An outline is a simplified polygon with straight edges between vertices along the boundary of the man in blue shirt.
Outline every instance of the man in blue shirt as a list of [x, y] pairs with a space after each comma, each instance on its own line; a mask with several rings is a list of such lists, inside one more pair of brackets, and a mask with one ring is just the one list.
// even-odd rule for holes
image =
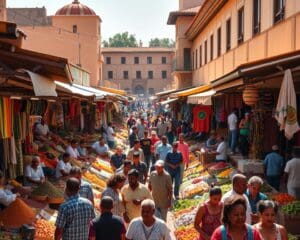
[[272, 146], [272, 152], [267, 155], [264, 160], [263, 163], [265, 167], [266, 175], [266, 179], [269, 184], [279, 192], [281, 173], [282, 175], [284, 164], [284, 160], [283, 158], [278, 152], [279, 149], [277, 145], [273, 145], [275, 146]]
[[166, 169], [170, 175], [172, 179], [172, 184], [175, 180], [174, 192], [175, 198], [178, 199], [179, 199], [179, 190], [181, 178], [181, 170], [180, 165], [181, 165], [183, 161], [183, 157], [181, 153], [179, 152], [178, 151], [178, 143], [173, 143], [172, 148], [172, 152], [170, 152], [167, 154], [165, 162], [166, 162]]
[[263, 181], [260, 177], [256, 176], [254, 176], [250, 178], [248, 182], [248, 188], [245, 193], [249, 201], [251, 207], [252, 215], [252, 223], [256, 223], [260, 220], [259, 219], [257, 212], [257, 203], [261, 200], [267, 200], [267, 196], [264, 194], [260, 192], [261, 186], [263, 185]]
[[159, 160], [164, 160], [165, 162], [167, 154], [172, 151], [172, 147], [171, 145], [167, 143], [167, 138], [168, 137], [164, 136], [161, 138], [161, 142], [156, 148], [156, 159]]

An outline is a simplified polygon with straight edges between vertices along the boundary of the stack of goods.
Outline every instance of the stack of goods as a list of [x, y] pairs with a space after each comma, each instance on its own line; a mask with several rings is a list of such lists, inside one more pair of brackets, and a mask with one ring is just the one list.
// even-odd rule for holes
[[58, 204], [63, 202], [64, 200], [64, 193], [59, 189], [54, 186], [54, 185], [47, 181], [45, 181], [45, 182], [35, 189], [33, 191], [30, 196], [34, 199], [39, 200], [45, 200], [47, 199], [49, 203], [54, 203]]
[[7, 228], [20, 228], [22, 225], [27, 224], [31, 224], [35, 221], [36, 213], [25, 203], [20, 199], [17, 198], [17, 199], [6, 208], [2, 211], [0, 213], [0, 221], [6, 229]]
[[199, 234], [195, 229], [193, 225], [189, 225], [191, 226], [184, 227], [180, 227], [175, 231], [175, 235], [177, 240], [198, 240], [199, 238]]
[[300, 235], [300, 228], [299, 230], [300, 222], [300, 201], [293, 201], [282, 206], [282, 214], [280, 214], [280, 223], [285, 226], [288, 232], [296, 235]]
[[36, 221], [35, 226], [35, 240], [53, 240], [54, 238], [55, 229], [55, 225], [52, 223], [48, 221], [41, 219], [40, 219]]

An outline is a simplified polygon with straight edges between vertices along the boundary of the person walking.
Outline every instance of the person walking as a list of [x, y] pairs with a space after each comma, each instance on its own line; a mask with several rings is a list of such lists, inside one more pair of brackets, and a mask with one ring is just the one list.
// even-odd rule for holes
[[139, 184], [138, 178], [139, 174], [137, 170], [135, 169], [131, 169], [128, 174], [129, 180], [129, 184], [125, 185], [122, 189], [121, 191], [123, 204], [124, 204], [125, 211], [123, 215], [123, 217], [126, 223], [128, 223], [133, 219], [140, 216], [141, 212], [141, 202], [145, 199], [152, 199], [152, 196], [150, 192], [146, 186], [140, 183]]
[[138, 130], [136, 126], [133, 126], [132, 128], [132, 132], [129, 136], [129, 144], [131, 149], [134, 145], [137, 140], [138, 142], [139, 137], [138, 139]]
[[166, 223], [167, 219], [167, 214], [168, 210], [171, 206], [172, 196], [172, 181], [171, 177], [168, 172], [167, 173], [164, 169], [164, 165], [165, 165], [163, 160], [158, 160], [155, 164], [155, 168], [156, 170], [152, 172], [151, 173], [149, 180], [149, 186], [148, 184], [149, 189], [152, 193], [153, 198], [155, 203], [156, 211], [161, 219], [165, 221]]
[[234, 154], [236, 153], [236, 147], [238, 139], [238, 130], [237, 125], [238, 121], [237, 114], [238, 111], [237, 108], [233, 108], [231, 113], [228, 117], [227, 120], [229, 131], [229, 148], [231, 149], [231, 153]]
[[113, 215], [112, 210], [114, 206], [112, 198], [108, 196], [104, 196], [101, 200], [100, 204], [101, 214], [101, 215], [92, 220], [90, 224], [89, 233], [89, 240], [125, 240], [126, 238], [125, 239], [126, 230], [125, 225], [121, 217]]
[[241, 153], [244, 158], [247, 158], [249, 153], [249, 144], [250, 126], [250, 115], [249, 113], [245, 113], [244, 117], [241, 121], [239, 125], [240, 133], [240, 151]]
[[113, 149], [115, 146], [115, 132], [113, 126], [111, 122], [109, 122], [108, 125], [106, 132], [107, 132], [107, 143], [110, 149]]
[[221, 224], [221, 216], [223, 208], [223, 205], [221, 201], [222, 193], [221, 189], [218, 187], [214, 187], [210, 189], [209, 194], [209, 200], [201, 205], [198, 209], [198, 210], [195, 217], [194, 225], [195, 229], [199, 232], [200, 236], [199, 235], [199, 240], [210, 240], [210, 238], [216, 228], [218, 228]]
[[138, 181], [143, 184], [145, 184], [146, 181], [148, 176], [148, 172], [147, 165], [143, 162], [140, 161], [140, 153], [138, 152], [134, 152], [133, 155], [132, 165], [132, 169], [136, 169], [137, 170], [139, 174]]
[[56, 227], [54, 240], [75, 240], [84, 240], [88, 239], [89, 231], [89, 225], [91, 220], [95, 218], [94, 208], [91, 202], [84, 198], [79, 197], [80, 181], [75, 178], [69, 178], [66, 183], [66, 188], [65, 193], [68, 198], [65, 203], [62, 204], [59, 209], [58, 214], [55, 225]]
[[179, 152], [178, 151], [178, 144], [173, 142], [172, 151], [167, 154], [165, 162], [166, 162], [166, 168], [172, 179], [172, 182], [175, 182], [174, 190], [174, 194], [176, 199], [179, 199], [179, 190], [181, 178], [181, 166], [183, 162], [183, 158], [181, 153]]
[[123, 150], [121, 146], [117, 146], [116, 149], [116, 150], [115, 154], [112, 155], [110, 160], [110, 164], [113, 170], [116, 171], [116, 169], [120, 168], [121, 167], [123, 163], [126, 158], [126, 156], [127, 155], [123, 154]]
[[298, 172], [300, 168], [300, 148], [298, 147], [294, 147], [292, 153], [294, 158], [287, 162], [284, 172], [284, 178], [287, 185], [288, 194], [292, 195], [293, 196], [298, 200], [300, 200], [300, 175]]
[[159, 143], [156, 147], [156, 151], [155, 149], [156, 155], [156, 160], [164, 160], [165, 162], [167, 154], [172, 151], [172, 147], [171, 145], [167, 143], [167, 137], [165, 136], [164, 135], [161, 139], [161, 143]]
[[129, 225], [128, 230], [126, 234], [126, 239], [129, 240], [171, 240], [170, 231], [164, 221], [159, 219], [154, 216], [155, 210], [155, 204], [153, 200], [147, 199], [142, 202], [141, 207], [141, 217], [134, 219]]
[[141, 147], [140, 141], [139, 140], [135, 140], [134, 142], [134, 146], [128, 151], [127, 158], [128, 159], [132, 161], [133, 161], [133, 157], [134, 153], [139, 153], [140, 159], [141, 162], [145, 162], [144, 152], [143, 151]]
[[273, 145], [275, 146], [272, 146], [272, 152], [268, 154], [267, 154], [263, 162], [265, 168], [266, 178], [266, 179], [268, 183], [269, 184], [278, 191], [279, 191], [280, 185], [280, 181], [283, 170], [284, 165], [284, 161], [283, 157], [279, 154], [279, 148], [277, 145]]
[[147, 168], [148, 170], [150, 166], [150, 162], [152, 155], [151, 151], [152, 143], [151, 139], [148, 136], [148, 131], [145, 131], [144, 133], [144, 137], [140, 140], [140, 144], [144, 154], [145, 162], [147, 166]]
[[148, 131], [148, 129], [145, 122], [144, 118], [142, 117], [139, 122], [138, 122], [136, 126], [138, 131], [138, 138], [140, 139], [144, 138], [144, 132], [147, 131]]

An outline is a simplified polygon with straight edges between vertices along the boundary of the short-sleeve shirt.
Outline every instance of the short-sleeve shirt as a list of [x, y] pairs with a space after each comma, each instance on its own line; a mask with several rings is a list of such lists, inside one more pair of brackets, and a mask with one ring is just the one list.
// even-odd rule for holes
[[284, 160], [282, 156], [275, 152], [272, 152], [267, 155], [264, 160], [263, 163], [266, 169], [266, 175], [269, 176], [277, 176], [281, 175], [284, 164]]
[[[137, 240], [171, 240], [170, 231], [164, 221], [157, 218], [156, 217], [155, 222], [152, 226], [148, 227], [144, 224], [142, 218], [138, 218], [134, 219], [129, 225], [128, 230], [126, 234], [126, 238], [128, 239]], [[147, 234], [148, 238], [146, 236]]]
[[77, 195], [69, 198], [66, 202], [61, 205], [59, 209], [58, 214], [56, 221], [56, 227], [63, 229], [62, 240], [84, 240], [88, 239], [90, 221], [95, 218], [94, 208], [90, 201], [84, 198], [79, 197], [79, 195]]
[[227, 149], [226, 144], [223, 140], [218, 146], [216, 151], [220, 154], [216, 155], [216, 159], [217, 161], [220, 160], [218, 161], [223, 160], [227, 160]]
[[115, 133], [112, 127], [108, 127], [107, 130], [107, 140], [110, 141], [114, 141], [115, 139], [113, 135]]
[[39, 181], [44, 178], [44, 174], [42, 169], [41, 166], [38, 166], [36, 170], [31, 167], [29, 164], [26, 168], [25, 175], [27, 177], [35, 181]]
[[[179, 152], [169, 152], [166, 157], [166, 160], [165, 160], [167, 163], [174, 164], [174, 165], [179, 164], [183, 162], [183, 158], [181, 153]], [[180, 166], [177, 167], [180, 168]], [[174, 169], [172, 170], [177, 170], [175, 169]]]
[[299, 171], [300, 167], [300, 159], [296, 158], [294, 158], [287, 162], [284, 172], [285, 171], [288, 175], [288, 179], [287, 186], [290, 187], [299, 187], [300, 185], [300, 175], [298, 171]]
[[60, 160], [56, 168], [56, 178], [58, 178], [62, 177], [61, 170], [62, 170], [67, 173], [69, 173], [72, 167], [70, 163], [68, 163], [70, 162], [66, 163], [62, 160]]
[[124, 201], [126, 202], [125, 206], [125, 210], [127, 213], [130, 220], [131, 220], [137, 217], [141, 216], [141, 206], [139, 205], [135, 205], [133, 202], [133, 200], [139, 200], [152, 199], [152, 196], [150, 192], [146, 186], [140, 183], [139, 182], [139, 186], [135, 189], [133, 191], [129, 185], [129, 184], [124, 186], [121, 191], [122, 196]]
[[114, 216], [112, 213], [106, 212], [104, 213], [103, 213], [98, 217], [93, 220], [90, 225], [89, 237], [95, 237], [96, 240], [121, 240], [121, 236], [125, 234], [126, 232], [125, 224], [121, 218], [117, 216]]
[[107, 144], [105, 144], [102, 146], [101, 147], [98, 140], [97, 142], [95, 142], [92, 146], [92, 147], [97, 153], [98, 154], [104, 154], [109, 152], [109, 148]]
[[132, 169], [136, 169], [139, 173], [138, 180], [139, 182], [145, 184], [146, 179], [144, 179], [145, 173], [148, 171], [147, 166], [144, 162], [140, 162], [138, 165], [132, 164]]
[[144, 155], [150, 155], [151, 153], [151, 148], [152, 142], [150, 138], [144, 138], [140, 140], [141, 148], [143, 149]]
[[247, 197], [249, 201], [251, 207], [252, 213], [255, 213], [253, 214], [257, 213], [257, 203], [261, 200], [266, 200], [268, 199], [266, 195], [260, 192], [258, 194], [255, 200], [253, 200], [248, 189], [247, 190], [245, 194]]
[[156, 154], [160, 155], [159, 156], [159, 159], [162, 160], [166, 160], [166, 157], [168, 153], [172, 151], [172, 146], [169, 144], [163, 145], [165, 144], [161, 143], [157, 145], [156, 150]]
[[237, 130], [237, 124], [238, 120], [236, 115], [235, 113], [231, 113], [228, 117], [228, 126], [229, 130]]
[[172, 191], [172, 181], [170, 175], [165, 170], [162, 175], [158, 175], [157, 171], [153, 171], [150, 176], [149, 181], [151, 185], [152, 189], [152, 194], [155, 204], [156, 207], [165, 208], [167, 208], [169, 204], [168, 196], [170, 191]]
[[35, 133], [39, 135], [45, 136], [49, 133], [49, 129], [48, 125], [44, 124], [43, 126], [41, 123], [38, 123], [35, 128]]
[[118, 216], [123, 217], [124, 209], [124, 207], [122, 201], [121, 195], [119, 191], [117, 192], [112, 189], [113, 188], [107, 187], [102, 191], [101, 198], [105, 197], [103, 196], [108, 196], [112, 198], [113, 200], [113, 207], [112, 212], [113, 214]]
[[144, 133], [146, 129], [147, 131], [147, 126], [144, 124], [139, 123], [138, 125], [137, 123], [138, 135], [139, 139], [142, 139], [144, 137]]
[[115, 154], [111, 156], [111, 163], [116, 169], [120, 168], [123, 163], [123, 162], [126, 158], [126, 155], [125, 154], [117, 155], [119, 154]]
[[73, 148], [71, 147], [73, 146], [68, 146], [66, 149], [66, 153], [70, 154], [70, 157], [75, 158], [77, 159], [80, 155], [76, 147], [75, 149]]
[[79, 192], [80, 197], [85, 198], [91, 201], [92, 203], [94, 199], [93, 191], [91, 185], [87, 182], [83, 180], [81, 180], [81, 184]]

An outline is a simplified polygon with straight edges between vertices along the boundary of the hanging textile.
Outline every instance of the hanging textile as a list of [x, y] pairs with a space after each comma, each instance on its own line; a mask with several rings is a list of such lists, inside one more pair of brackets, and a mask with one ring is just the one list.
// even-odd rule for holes
[[193, 108], [193, 128], [194, 132], [204, 132], [208, 133], [210, 129], [210, 117], [212, 112], [211, 107], [212, 106], [198, 105]]
[[16, 148], [16, 158], [17, 162], [16, 169], [16, 174], [19, 176], [23, 175], [23, 171], [24, 167], [23, 162], [23, 157], [22, 144], [21, 140], [16, 140], [16, 144], [15, 142]]

